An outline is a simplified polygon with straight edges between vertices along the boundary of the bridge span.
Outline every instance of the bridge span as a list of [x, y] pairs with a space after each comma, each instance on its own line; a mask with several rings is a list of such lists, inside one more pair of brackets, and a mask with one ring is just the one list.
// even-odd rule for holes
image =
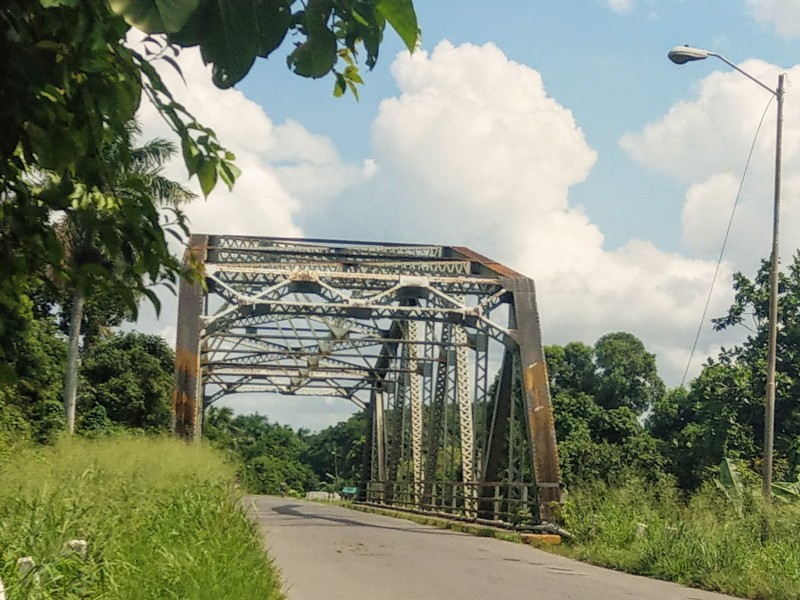
[[365, 501], [475, 521], [532, 529], [553, 520], [553, 508], [562, 495], [554, 425], [534, 285], [531, 279], [466, 247], [192, 234], [184, 259], [186, 269], [200, 274], [196, 281], [181, 280], [176, 347], [176, 385], [173, 408], [175, 434], [194, 439], [201, 435], [203, 410], [226, 395], [246, 393], [337, 397], [367, 411], [369, 429], [364, 446], [364, 469], [358, 485]]

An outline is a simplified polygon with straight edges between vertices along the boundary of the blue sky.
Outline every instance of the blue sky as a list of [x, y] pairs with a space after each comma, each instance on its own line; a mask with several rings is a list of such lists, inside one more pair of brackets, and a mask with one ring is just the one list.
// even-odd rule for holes
[[[711, 71], [725, 66], [712, 60], [679, 68], [666, 60], [666, 52], [675, 45], [688, 44], [721, 52], [736, 62], [753, 56], [781, 66], [791, 66], [800, 54], [800, 42], [776, 35], [773, 24], [757, 22], [747, 4], [736, 0], [688, 0], [632, 1], [629, 9], [616, 12], [601, 0], [521, 0], [499, 3], [472, 0], [417, 3], [424, 49], [430, 50], [444, 38], [455, 44], [495, 44], [512, 60], [528, 65], [542, 73], [547, 92], [575, 114], [577, 122], [600, 157], [588, 180], [571, 191], [571, 201], [584, 206], [594, 222], [601, 226], [610, 245], [620, 245], [632, 237], [644, 236], [668, 250], [678, 250], [682, 188], [675, 182], [656, 176], [636, 166], [617, 142], [625, 132], [638, 130], [664, 113], [676, 101], [690, 96], [698, 80]], [[378, 67], [367, 75], [359, 103], [346, 99], [335, 102], [330, 96], [331, 81], [310, 81], [288, 77], [282, 55], [259, 63], [239, 87], [248, 97], [258, 102], [274, 120], [297, 119], [312, 131], [330, 136], [345, 159], [364, 159], [370, 155], [370, 124], [381, 100], [398, 92], [388, 68], [390, 60], [402, 49], [399, 40], [389, 32]]]
[[[233, 193], [220, 192], [188, 209], [196, 231], [466, 244], [537, 279], [545, 343], [593, 342], [605, 332], [623, 330], [635, 332], [657, 356], [661, 373], [670, 385], [679, 384], [702, 312], [722, 238], [756, 126], [770, 98], [768, 93], [714, 59], [677, 67], [665, 57], [672, 45], [689, 44], [721, 53], [772, 86], [781, 71], [800, 81], [800, 2], [781, 0], [592, 0], [487, 2], [465, 1], [417, 2], [423, 49], [411, 58], [389, 32], [377, 67], [366, 75], [360, 102], [331, 97], [332, 80], [310, 81], [291, 76], [279, 51], [270, 61], [260, 61], [235, 92], [215, 91], [197, 57], [186, 51], [180, 60], [188, 83], [181, 99], [235, 151], [245, 174]], [[736, 269], [751, 274], [768, 251], [774, 130], [774, 103], [758, 139], [709, 315], [720, 316], [730, 303], [730, 276]], [[800, 241], [800, 98], [790, 84], [786, 97], [783, 255], [790, 255]], [[292, 405], [238, 397], [233, 404], [240, 410], [259, 409], [280, 421], [318, 429], [347, 413], [351, 407], [325, 403], [296, 411]], [[704, 358], [744, 336], [744, 332], [712, 333], [707, 322], [691, 370], [696, 373]], [[139, 326], [174, 337], [174, 316], [168, 299], [161, 320], [145, 316]], [[148, 133], [165, 133], [147, 107], [141, 114]], [[179, 164], [169, 172], [182, 177]]]

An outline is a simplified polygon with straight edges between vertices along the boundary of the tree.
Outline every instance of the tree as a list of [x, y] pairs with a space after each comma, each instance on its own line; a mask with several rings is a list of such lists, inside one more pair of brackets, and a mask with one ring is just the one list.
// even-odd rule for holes
[[[83, 193], [75, 193], [71, 206], [67, 207], [55, 228], [63, 249], [63, 259], [58, 269], [51, 269], [54, 280], [72, 296], [62, 301], [62, 305], [71, 307], [68, 318], [62, 319], [69, 324], [68, 349], [63, 398], [68, 433], [74, 432], [78, 374], [79, 339], [84, 322], [86, 299], [95, 300], [91, 313], [94, 329], [117, 322], [127, 316], [135, 317], [139, 299], [143, 295], [149, 297], [158, 309], [158, 300], [149, 286], [162, 280], [174, 281], [180, 267], [177, 259], [171, 256], [164, 239], [150, 236], [148, 232], [159, 225], [159, 210], [169, 209], [182, 227], [184, 217], [179, 207], [194, 198], [194, 193], [161, 175], [162, 166], [176, 151], [173, 145], [165, 140], [157, 139], [138, 147], [134, 147], [134, 140], [141, 132], [136, 122], [129, 122], [122, 134], [103, 145], [101, 154], [106, 192], [89, 192], [90, 186], [82, 185]], [[58, 174], [48, 173], [46, 184], [58, 189], [62, 179]]]
[[[739, 326], [749, 332], [742, 344], [721, 351], [717, 358], [708, 360], [701, 373], [691, 384], [688, 392], [670, 394], [657, 405], [647, 424], [651, 431], [661, 440], [673, 471], [685, 488], [697, 487], [726, 456], [750, 463], [754, 470], [759, 470], [763, 443], [768, 328], [769, 262], [764, 260], [753, 281], [740, 273], [734, 274], [735, 299], [725, 316], [713, 320], [717, 331]], [[777, 358], [775, 432], [775, 475], [792, 481], [800, 471], [800, 408], [796, 400], [800, 395], [800, 256], [796, 254], [785, 271], [779, 274], [779, 312]]]
[[[3, 362], [6, 372], [7, 385], [0, 386], [0, 456], [4, 449], [21, 441], [48, 441], [57, 430], [63, 429], [63, 416], [59, 399], [64, 369], [65, 344], [50, 315], [36, 319], [34, 303], [27, 297], [25, 302], [17, 305], [17, 310], [7, 319], [0, 321], [0, 327], [14, 334], [7, 337], [0, 335], [8, 344], [4, 350], [9, 359]], [[33, 295], [33, 290], [25, 290]]]
[[646, 351], [641, 341], [630, 333], [617, 332], [602, 336], [593, 347], [579, 342], [571, 342], [564, 346], [549, 346], [545, 348], [553, 403], [554, 419], [563, 479], [568, 484], [599, 479], [608, 480], [631, 469], [651, 477], [660, 473], [664, 460], [655, 440], [641, 424], [642, 415], [663, 395], [664, 385], [657, 373], [654, 356]]
[[656, 403], [647, 421], [647, 429], [659, 440], [661, 449], [668, 461], [667, 466], [682, 489], [694, 490], [705, 480], [716, 476], [718, 466], [724, 457], [754, 461], [758, 454], [757, 439], [764, 434], [757, 413], [764, 414], [759, 402], [752, 399], [752, 380], [750, 370], [723, 358], [721, 362], [709, 360], [698, 377], [692, 382], [689, 390], [678, 388], [671, 390]]
[[647, 352], [642, 342], [632, 334], [625, 332], [617, 332], [604, 335], [596, 343], [594, 349], [595, 362], [597, 369], [598, 387], [596, 393], [596, 400], [606, 408], [628, 407], [637, 414], [643, 413], [665, 392], [665, 386], [658, 374], [654, 354]]
[[79, 414], [84, 428], [90, 422], [97, 423], [105, 418], [111, 423], [130, 428], [166, 432], [170, 427], [174, 370], [174, 353], [160, 336], [131, 332], [118, 333], [103, 339], [91, 347], [86, 354], [81, 370], [82, 390], [82, 403]]
[[204, 423], [204, 435], [213, 443], [229, 452], [240, 465], [240, 476], [247, 488], [256, 493], [278, 494], [281, 490], [281, 484], [286, 483], [292, 490], [307, 491], [317, 487], [317, 478], [308, 464], [303, 461], [303, 456], [307, 450], [307, 443], [288, 426], [272, 423], [263, 415], [240, 415], [233, 417], [231, 409], [211, 407], [206, 411]]
[[347, 419], [306, 437], [307, 449], [303, 457], [321, 481], [330, 481], [334, 479], [353, 485], [364, 484], [361, 480], [364, 456], [364, 446], [368, 435], [366, 415], [364, 411], [359, 411]]

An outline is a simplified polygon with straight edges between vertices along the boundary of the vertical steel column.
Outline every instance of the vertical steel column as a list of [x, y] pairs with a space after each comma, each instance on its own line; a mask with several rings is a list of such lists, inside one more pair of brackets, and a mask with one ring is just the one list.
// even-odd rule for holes
[[417, 345], [418, 337], [417, 321], [411, 320], [408, 324], [407, 339], [412, 343], [408, 344], [410, 377], [409, 376], [410, 398], [411, 435], [411, 446], [413, 477], [414, 503], [419, 507], [423, 491], [422, 484], [424, 477], [422, 459], [422, 442], [423, 420], [422, 397], [422, 380], [419, 370], [418, 354], [419, 350]]
[[437, 472], [440, 440], [440, 430], [441, 422], [445, 413], [445, 405], [448, 393], [448, 350], [451, 338], [452, 324], [445, 323], [442, 327], [440, 351], [436, 369], [436, 376], [434, 392], [432, 400], [430, 420], [428, 424], [428, 442], [426, 452], [425, 503], [429, 505], [432, 498], [433, 486]]
[[468, 360], [467, 335], [465, 328], [459, 325], [455, 327], [454, 341], [456, 346], [456, 391], [459, 416], [459, 424], [462, 476], [462, 481], [464, 485], [464, 500], [465, 516], [474, 518], [476, 507], [476, 497], [474, 459], [474, 438], [473, 415], [469, 381]]
[[511, 325], [519, 349], [528, 436], [535, 481], [538, 491], [539, 515], [542, 520], [549, 521], [552, 517], [551, 503], [561, 501], [560, 471], [547, 372], [541, 340], [539, 320], [533, 281], [525, 277], [501, 278], [501, 284], [512, 294]]
[[[202, 408], [202, 375], [200, 365], [200, 319], [203, 308], [204, 289], [200, 282], [181, 279], [180, 283], [176, 343], [175, 370], [175, 388], [172, 407], [172, 431], [174, 435], [190, 440], [199, 440], [201, 433], [200, 412]], [[192, 235], [183, 257], [183, 267], [188, 268], [192, 263], [199, 264], [202, 269], [205, 262], [208, 239], [206, 235]]]
[[[387, 392], [389, 412], [385, 417], [387, 446], [386, 450], [387, 468], [386, 501], [391, 504], [394, 499], [394, 493], [396, 485], [399, 480], [399, 468], [402, 457], [403, 435], [403, 421], [405, 389], [402, 373], [397, 378], [391, 391]], [[402, 365], [402, 358], [394, 357], [391, 362]], [[403, 348], [399, 346], [398, 350], [402, 356]]]
[[384, 406], [384, 392], [380, 390], [374, 390], [372, 402], [374, 409], [374, 440], [376, 471], [377, 477], [380, 487], [384, 491], [379, 495], [382, 502], [386, 496], [387, 479], [386, 474], [385, 433]]
[[481, 478], [483, 477], [490, 424], [488, 418], [488, 389], [489, 385], [488, 378], [488, 339], [486, 335], [478, 333], [475, 338], [475, 361], [473, 407], [473, 419], [476, 431], [475, 465], [476, 477]]
[[375, 463], [374, 456], [374, 401], [373, 403], [374, 395], [372, 393], [370, 401], [367, 405], [365, 410], [366, 416], [366, 431], [365, 442], [362, 453], [362, 458], [361, 479], [359, 483], [359, 488], [365, 492], [363, 498], [370, 502], [371, 483], [373, 479], [373, 467]]

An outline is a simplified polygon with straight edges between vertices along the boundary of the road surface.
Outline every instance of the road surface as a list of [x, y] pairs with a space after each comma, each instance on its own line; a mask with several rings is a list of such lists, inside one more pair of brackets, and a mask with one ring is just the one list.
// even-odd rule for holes
[[472, 600], [567, 600], [610, 600], [625, 599], [648, 600], [724, 600], [730, 597], [595, 567], [541, 551], [528, 546], [419, 525], [409, 521], [359, 512], [343, 508], [288, 498], [252, 496], [244, 499], [248, 510], [262, 530], [268, 550], [281, 572], [288, 600]]

